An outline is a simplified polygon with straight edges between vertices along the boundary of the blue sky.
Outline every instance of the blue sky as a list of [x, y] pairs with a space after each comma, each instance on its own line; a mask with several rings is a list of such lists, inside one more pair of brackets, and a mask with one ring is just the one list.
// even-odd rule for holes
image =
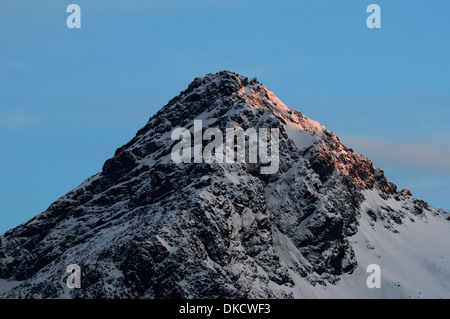
[[[399, 1], [312, 0], [306, 1], [169, 1], [43, 1], [1, 0], [0, 5], [0, 224], [0, 233], [14, 227], [46, 209], [52, 202], [100, 170], [105, 160], [113, 155], [115, 149], [130, 140], [155, 112], [186, 87], [195, 77], [227, 69], [249, 77], [256, 77], [289, 106], [320, 122], [356, 151], [371, 158], [399, 188], [409, 187], [415, 196], [426, 200], [434, 206], [450, 209], [450, 45], [449, 0]], [[382, 29], [368, 29], [365, 23], [367, 17], [366, 6], [376, 2], [382, 9]], [[66, 8], [71, 2], [81, 6], [82, 29], [68, 29]]]

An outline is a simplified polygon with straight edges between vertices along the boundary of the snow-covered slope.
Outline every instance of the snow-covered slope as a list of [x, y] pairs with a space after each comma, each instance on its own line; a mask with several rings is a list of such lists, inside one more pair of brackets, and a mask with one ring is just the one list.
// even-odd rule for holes
[[[414, 207], [413, 198], [409, 197], [398, 200], [393, 197], [386, 201], [378, 190], [367, 190], [363, 192], [366, 199], [363, 203], [359, 220], [358, 232], [349, 238], [349, 242], [354, 251], [358, 266], [351, 272], [340, 276], [339, 281], [333, 284], [327, 283], [323, 285], [311, 285], [294, 271], [289, 272], [297, 285], [290, 289], [295, 298], [450, 298], [450, 251], [448, 247], [448, 222], [445, 222], [443, 212], [413, 213], [407, 212], [404, 207]], [[291, 268], [293, 264], [302, 262], [295, 255], [297, 251], [295, 246], [286, 236], [279, 234], [278, 246], [283, 263]], [[367, 287], [366, 281], [371, 272], [367, 272], [367, 265], [378, 264], [381, 270], [381, 289], [371, 289]], [[381, 220], [383, 207], [390, 207], [398, 211], [404, 211], [405, 215], [397, 222], [391, 223], [390, 217]]]
[[[371, 161], [343, 145], [337, 137], [323, 126], [285, 105], [269, 90], [259, 83], [228, 71], [196, 78], [188, 87], [153, 116], [131, 141], [118, 149], [113, 157], [105, 162], [103, 170], [55, 202], [44, 212], [0, 237], [0, 298], [234, 298], [419, 297], [450, 297], [449, 252], [445, 245], [448, 240], [449, 214], [412, 197], [406, 189], [398, 193], [395, 185], [387, 181], [381, 169], [375, 169]], [[278, 128], [280, 133], [279, 170], [274, 174], [260, 174], [261, 163], [189, 163], [175, 164], [170, 157], [172, 146], [171, 133], [177, 127], [193, 128], [195, 119], [202, 119], [204, 127], [216, 127], [225, 132], [227, 127], [256, 128]], [[66, 269], [69, 264], [79, 264], [82, 270], [82, 289], [70, 289], [65, 285]], [[381, 268], [381, 288], [368, 289], [366, 266], [377, 263]]]

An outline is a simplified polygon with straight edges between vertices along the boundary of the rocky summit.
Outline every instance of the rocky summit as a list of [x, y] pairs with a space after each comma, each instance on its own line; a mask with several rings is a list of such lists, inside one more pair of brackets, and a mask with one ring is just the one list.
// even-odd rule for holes
[[[228, 71], [197, 78], [182, 92], [153, 116], [131, 141], [121, 147], [105, 162], [102, 170], [56, 201], [44, 212], [0, 236], [0, 298], [289, 298], [356, 297], [391, 298], [450, 297], [449, 212], [431, 207], [424, 201], [414, 198], [409, 190], [398, 190], [370, 160], [348, 148], [328, 129], [297, 111], [286, 106], [269, 90], [257, 81]], [[261, 174], [261, 163], [228, 163], [208, 162], [174, 163], [170, 154], [176, 142], [170, 136], [177, 126], [192, 130], [197, 119], [202, 119], [204, 128], [217, 128], [225, 132], [227, 128], [277, 128], [279, 132], [279, 164], [277, 173]], [[78, 264], [81, 270], [81, 288], [67, 288], [67, 265]], [[381, 288], [371, 288], [366, 285], [369, 264], [378, 264], [381, 270]]]

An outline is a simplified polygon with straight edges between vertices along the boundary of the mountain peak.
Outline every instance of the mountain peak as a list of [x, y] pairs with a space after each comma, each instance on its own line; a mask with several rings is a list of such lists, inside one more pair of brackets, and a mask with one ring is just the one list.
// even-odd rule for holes
[[[109, 160], [105, 164], [104, 171], [117, 173], [117, 167], [127, 166], [131, 168], [130, 163], [137, 163], [149, 155], [157, 159], [170, 153], [170, 145], [166, 143], [170, 136], [170, 132], [177, 127], [192, 129], [194, 120], [202, 120], [205, 125], [221, 129], [225, 131], [227, 127], [239, 126], [244, 129], [266, 127], [278, 128], [281, 134], [288, 142], [287, 148], [294, 148], [305, 155], [307, 151], [312, 158], [313, 167], [318, 170], [323, 178], [327, 179], [334, 171], [338, 171], [349, 177], [353, 182], [366, 189], [377, 188], [390, 193], [396, 193], [396, 185], [387, 181], [382, 170], [376, 170], [370, 160], [356, 153], [342, 144], [339, 138], [319, 123], [308, 118], [299, 111], [289, 108], [268, 89], [255, 79], [249, 81], [247, 77], [228, 71], [223, 71], [195, 78], [188, 87], [153, 116], [148, 122], [129, 143], [118, 149], [114, 158]], [[118, 165], [108, 165], [119, 160]], [[163, 135], [166, 141], [160, 140]]]
[[270, 113], [280, 118], [281, 122], [290, 121], [303, 125], [303, 129], [316, 133], [325, 130], [325, 127], [314, 121], [307, 118], [300, 112], [287, 107], [284, 103], [277, 98], [273, 92], [268, 89], [255, 78], [250, 80], [248, 78], [233, 72], [225, 70], [215, 73], [211, 73], [194, 79], [185, 90], [175, 97], [154, 116], [149, 120], [150, 126], [152, 119], [162, 114], [171, 113], [173, 116], [171, 122], [172, 126], [182, 126], [186, 125], [188, 121], [198, 117], [212, 116], [219, 117], [226, 113], [248, 112], [248, 109], [254, 109], [252, 113], [259, 112], [255, 109], [259, 109], [261, 113]]
[[196, 78], [189, 84], [188, 89], [193, 89], [199, 86], [204, 85], [208, 85], [212, 83], [222, 86], [225, 88], [234, 88], [236, 91], [246, 86], [251, 82], [251, 84], [257, 84], [257, 81], [254, 79], [249, 82], [248, 77], [243, 76], [234, 72], [228, 70], [224, 70], [216, 73], [211, 73]]
[[[130, 142], [117, 149], [114, 156], [105, 162], [102, 171], [56, 201], [45, 211], [26, 223], [0, 236], [0, 297], [15, 298], [279, 298], [357, 295], [364, 290], [367, 297], [374, 291], [353, 288], [366, 284], [366, 260], [388, 264], [401, 253], [413, 251], [414, 245], [406, 241], [394, 252], [384, 248], [385, 239], [406, 229], [404, 223], [423, 231], [431, 217], [439, 229], [447, 231], [439, 216], [446, 214], [413, 197], [408, 191], [397, 192], [395, 185], [387, 181], [381, 169], [375, 169], [372, 162], [343, 145], [338, 137], [317, 122], [286, 106], [273, 93], [258, 82], [229, 71], [223, 71], [196, 78], [188, 87], [153, 116]], [[171, 134], [178, 128], [183, 128], [189, 137], [195, 134], [195, 122], [202, 120], [202, 133], [209, 127], [226, 133], [227, 128], [279, 129], [277, 171], [262, 175], [260, 162], [221, 162], [191, 161], [175, 163], [170, 156], [175, 144]], [[82, 288], [71, 290], [61, 283], [70, 264], [77, 264], [82, 272]], [[441, 265], [418, 267], [432, 278]], [[448, 239], [443, 239], [438, 253], [449, 258], [447, 246]], [[404, 277], [391, 279], [386, 287], [389, 293]], [[441, 261], [424, 248], [423, 260]], [[406, 269], [418, 254], [414, 251], [400, 268]], [[335, 289], [344, 274], [348, 275], [341, 293]], [[417, 281], [416, 276], [406, 279], [405, 286], [411, 289]], [[391, 262], [394, 271], [385, 271], [392, 275], [400, 264]], [[448, 288], [443, 288], [441, 296], [449, 296]], [[210, 142], [200, 138], [201, 147]], [[360, 280], [353, 282], [346, 281], [351, 276]], [[443, 269], [441, 280], [449, 272]]]
[[[263, 90], [266, 88], [255, 79], [249, 81], [248, 77], [245, 77], [233, 72], [225, 70], [220, 72], [207, 74], [207, 75], [195, 78], [188, 86], [186, 90], [182, 91], [179, 95], [171, 100], [166, 107], [171, 108], [178, 107], [181, 103], [200, 101], [203, 108], [197, 108], [193, 110], [194, 112], [207, 110], [214, 106], [215, 102], [225, 102], [225, 105], [229, 107], [233, 107], [237, 99], [250, 95], [254, 91]], [[198, 114], [191, 113], [190, 116], [194, 116]]]

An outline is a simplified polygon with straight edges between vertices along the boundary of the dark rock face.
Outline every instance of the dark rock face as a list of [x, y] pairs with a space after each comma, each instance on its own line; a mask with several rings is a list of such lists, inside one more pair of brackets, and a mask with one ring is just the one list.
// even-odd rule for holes
[[410, 190], [411, 189], [405, 188], [407, 189], [402, 189], [400, 192], [401, 195], [408, 196], [412, 196], [412, 194]]
[[[107, 160], [101, 172], [55, 202], [43, 213], [0, 237], [0, 278], [22, 282], [4, 293], [2, 297], [23, 298], [53, 298], [62, 297], [85, 298], [283, 298], [293, 297], [288, 288], [294, 287], [293, 272], [313, 284], [338, 281], [341, 274], [353, 272], [358, 262], [347, 238], [357, 233], [361, 203], [365, 200], [362, 190], [376, 189], [389, 196], [407, 196], [407, 191], [397, 195], [395, 185], [387, 181], [382, 171], [374, 168], [372, 162], [344, 146], [334, 134], [318, 126], [299, 112], [286, 107], [255, 79], [251, 80], [227, 71], [195, 79], [188, 87], [153, 116], [131, 141], [117, 150], [113, 158]], [[260, 163], [252, 164], [191, 163], [176, 164], [169, 159], [173, 144], [169, 136], [175, 127], [191, 128], [194, 118], [210, 119], [210, 127], [219, 127], [224, 133], [226, 127], [237, 125], [245, 129], [251, 127], [280, 128], [280, 162], [278, 173], [266, 175], [260, 173]], [[68, 292], [64, 286], [65, 268], [74, 262], [83, 269], [83, 288]], [[292, 125], [305, 132], [308, 142], [300, 145], [290, 137]], [[283, 254], [287, 249], [299, 262], [287, 262]], [[419, 202], [416, 207], [418, 215], [427, 208]], [[376, 222], [376, 213], [372, 211], [371, 215]]]

